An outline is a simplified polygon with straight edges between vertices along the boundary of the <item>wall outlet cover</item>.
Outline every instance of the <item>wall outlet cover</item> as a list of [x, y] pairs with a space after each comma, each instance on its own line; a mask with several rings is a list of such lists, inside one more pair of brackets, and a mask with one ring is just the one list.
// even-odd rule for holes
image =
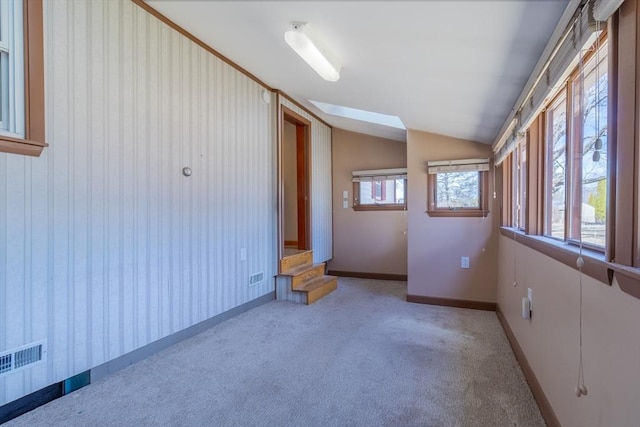
[[461, 268], [466, 269], [470, 268], [469, 267], [469, 257], [461, 257]]

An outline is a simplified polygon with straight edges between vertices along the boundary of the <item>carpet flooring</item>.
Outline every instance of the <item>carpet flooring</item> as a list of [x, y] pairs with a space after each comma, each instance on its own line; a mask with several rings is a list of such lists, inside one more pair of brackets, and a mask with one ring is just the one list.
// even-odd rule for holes
[[11, 421], [6, 426], [165, 426], [545, 426], [541, 415], [495, 314], [490, 312], [406, 303], [406, 282], [340, 278], [338, 290], [311, 306], [274, 301], [242, 314], [142, 361]]

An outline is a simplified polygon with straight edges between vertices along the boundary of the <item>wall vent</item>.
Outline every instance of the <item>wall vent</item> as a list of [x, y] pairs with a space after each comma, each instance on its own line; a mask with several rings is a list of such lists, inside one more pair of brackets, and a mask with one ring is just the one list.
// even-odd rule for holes
[[7, 352], [0, 353], [0, 375], [6, 374], [12, 372], [28, 367], [42, 361], [44, 359], [46, 352], [46, 347], [44, 342], [34, 344], [14, 349]]
[[0, 374], [7, 372], [9, 372], [12, 368], [13, 363], [12, 362], [13, 358], [13, 354], [8, 354], [0, 356]]
[[263, 281], [264, 279], [264, 273], [262, 272], [258, 272], [260, 273], [256, 273], [250, 276], [249, 280], [249, 284], [250, 286], [255, 285]]

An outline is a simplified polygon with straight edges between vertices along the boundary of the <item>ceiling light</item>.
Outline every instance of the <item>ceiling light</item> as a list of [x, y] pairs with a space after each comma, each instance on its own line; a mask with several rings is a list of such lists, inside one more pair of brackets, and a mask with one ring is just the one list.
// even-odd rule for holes
[[326, 56], [326, 52], [322, 52], [317, 45], [313, 42], [309, 36], [307, 23], [293, 22], [290, 30], [285, 32], [285, 40], [290, 47], [310, 66], [324, 79], [328, 81], [335, 82], [340, 78], [339, 67], [334, 65]]

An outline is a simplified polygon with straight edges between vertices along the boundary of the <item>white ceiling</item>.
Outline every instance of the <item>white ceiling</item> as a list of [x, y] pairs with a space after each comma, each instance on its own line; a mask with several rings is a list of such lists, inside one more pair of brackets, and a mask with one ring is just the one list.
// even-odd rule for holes
[[[368, 1], [212, 1], [147, 0], [150, 5], [222, 54], [272, 87], [283, 91], [333, 126], [362, 133], [405, 141], [404, 131], [323, 114], [308, 99], [392, 115], [399, 116], [407, 127], [485, 143], [492, 143], [515, 103], [569, 0]], [[291, 21], [306, 21], [342, 65], [340, 81], [333, 83], [324, 81], [295, 54], [283, 40]]]

